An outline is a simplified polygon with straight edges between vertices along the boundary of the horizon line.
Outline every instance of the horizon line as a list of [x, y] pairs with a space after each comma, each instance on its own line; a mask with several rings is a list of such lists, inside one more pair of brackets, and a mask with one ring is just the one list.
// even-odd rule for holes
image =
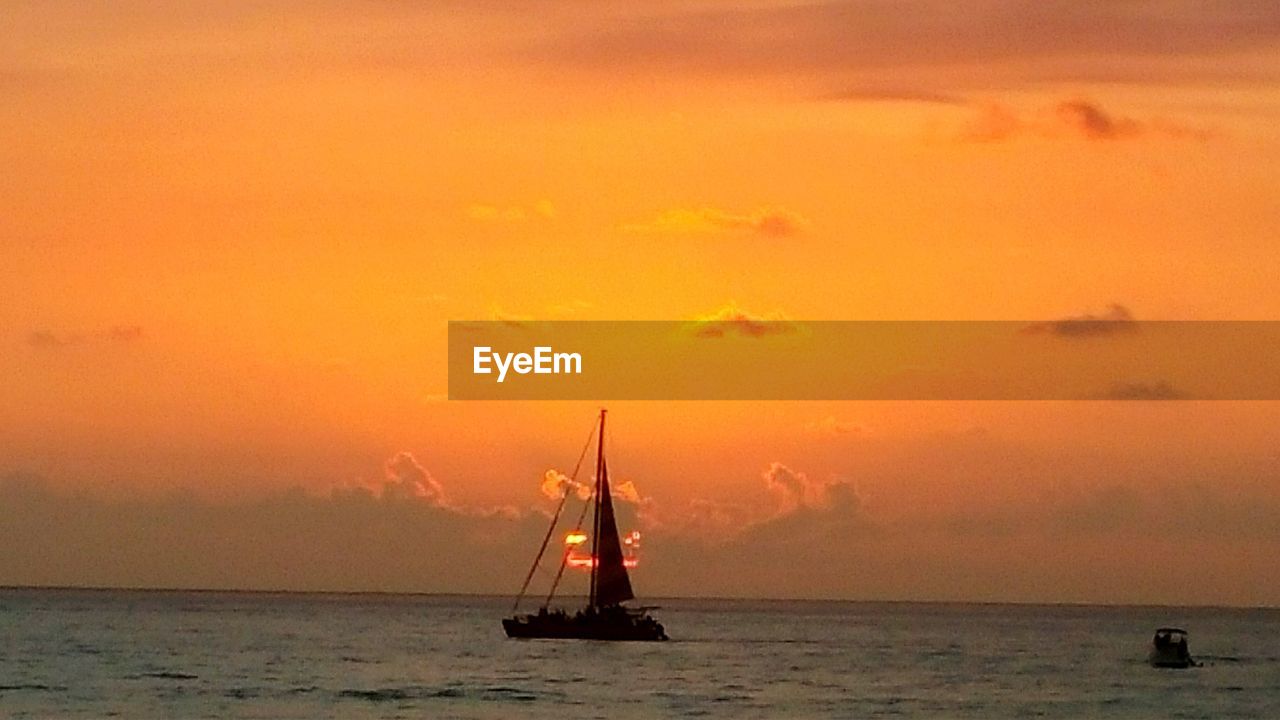
[[[778, 603], [834, 603], [838, 604], [1008, 606], [1074, 608], [1185, 609], [1201, 610], [1266, 611], [1280, 611], [1280, 605], [1179, 604], [1070, 601], [903, 599], [731, 596], [663, 595], [646, 597], [646, 600], [757, 602]], [[511, 594], [457, 591], [328, 590], [222, 588], [206, 587], [148, 587], [134, 586], [10, 584], [0, 583], [0, 592], [29, 591], [132, 592], [136, 593], [175, 594], [180, 593], [203, 594], [329, 596], [360, 596], [513, 599]]]

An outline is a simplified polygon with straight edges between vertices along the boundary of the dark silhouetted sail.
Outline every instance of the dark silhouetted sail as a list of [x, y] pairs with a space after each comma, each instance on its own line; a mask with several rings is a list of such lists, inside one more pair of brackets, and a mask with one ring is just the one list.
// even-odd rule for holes
[[597, 501], [600, 507], [599, 529], [596, 564], [596, 588], [595, 599], [598, 606], [614, 605], [635, 598], [624, 563], [624, 558], [616, 522], [608, 480], [607, 465], [602, 464], [602, 475], [600, 481], [600, 494]]

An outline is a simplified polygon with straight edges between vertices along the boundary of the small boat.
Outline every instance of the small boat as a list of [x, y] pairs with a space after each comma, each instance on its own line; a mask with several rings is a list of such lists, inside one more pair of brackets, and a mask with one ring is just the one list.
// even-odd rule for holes
[[1148, 658], [1149, 663], [1154, 667], [1180, 669], [1198, 666], [1189, 653], [1187, 632], [1183, 629], [1170, 627], [1162, 627], [1157, 630], [1153, 638]]
[[[520, 614], [516, 612], [542, 559], [571, 491], [566, 487], [543, 542], [513, 607], [514, 615], [501, 621], [508, 638], [579, 639], [614, 641], [664, 641], [668, 639], [663, 625], [649, 614], [652, 607], [628, 608], [622, 604], [635, 598], [627, 570], [627, 562], [617, 526], [609, 483], [604, 444], [606, 410], [602, 409], [592, 432], [598, 434], [595, 481], [591, 496], [593, 511], [590, 557], [585, 560], [591, 571], [587, 606], [573, 614], [548, 608], [565, 569], [573, 556], [574, 544], [585, 541], [585, 533], [575, 528], [566, 538], [567, 547], [546, 600], [535, 614]], [[584, 505], [578, 524], [582, 525], [587, 510]], [[590, 445], [589, 437], [582, 457]]]

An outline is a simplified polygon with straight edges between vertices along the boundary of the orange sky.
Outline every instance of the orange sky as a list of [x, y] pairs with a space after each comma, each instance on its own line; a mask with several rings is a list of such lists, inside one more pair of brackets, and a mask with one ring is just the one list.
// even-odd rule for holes
[[[0, 582], [511, 591], [533, 547], [542, 472], [571, 465], [596, 408], [592, 403], [445, 403], [447, 319], [691, 319], [729, 306], [797, 319], [1043, 319], [1102, 312], [1117, 302], [1141, 319], [1272, 319], [1280, 317], [1280, 130], [1280, 16], [1272, 3], [1067, 5], [994, 2], [963, 10], [941, 1], [815, 5], [775, 2], [546, 3], [474, 3], [229, 7], [196, 2], [176, 11], [143, 4], [25, 3], [2, 10], [10, 39], [0, 50], [0, 348], [0, 475], [9, 474], [0, 535], [24, 549], [0, 561]], [[631, 521], [649, 533], [639, 592], [851, 597], [1280, 604], [1272, 558], [1280, 546], [1280, 411], [1271, 403], [622, 403], [612, 406], [618, 468], [649, 499]], [[408, 451], [445, 493], [403, 514], [390, 496], [355, 509], [332, 489], [384, 483], [387, 459]], [[505, 559], [484, 575], [436, 547], [448, 527]], [[274, 533], [248, 509], [265, 505], [289, 516], [296, 533]], [[822, 500], [830, 484], [854, 488], [855, 503]], [[777, 464], [806, 480], [778, 485]], [[186, 551], [145, 550], [162, 539]], [[1173, 579], [1157, 567], [1188, 567]]]

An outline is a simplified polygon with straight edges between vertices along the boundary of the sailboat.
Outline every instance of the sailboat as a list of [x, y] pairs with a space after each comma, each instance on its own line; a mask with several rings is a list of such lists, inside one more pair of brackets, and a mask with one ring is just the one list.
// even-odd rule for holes
[[[591, 542], [589, 597], [586, 607], [573, 614], [560, 610], [550, 610], [549, 606], [572, 552], [572, 545], [565, 551], [550, 592], [536, 614], [516, 614], [501, 621], [508, 638], [585, 639], [619, 641], [664, 641], [668, 639], [662, 624], [650, 615], [648, 607], [632, 608], [622, 604], [635, 598], [627, 570], [614, 512], [604, 448], [606, 410], [602, 409], [593, 430], [597, 437], [595, 482], [592, 494], [593, 520]], [[541, 560], [570, 493], [566, 490], [513, 608], [516, 611]], [[579, 461], [579, 469], [590, 443], [590, 437]], [[570, 536], [582, 539], [582, 532], [576, 529]], [[585, 505], [579, 523], [585, 518]]]

